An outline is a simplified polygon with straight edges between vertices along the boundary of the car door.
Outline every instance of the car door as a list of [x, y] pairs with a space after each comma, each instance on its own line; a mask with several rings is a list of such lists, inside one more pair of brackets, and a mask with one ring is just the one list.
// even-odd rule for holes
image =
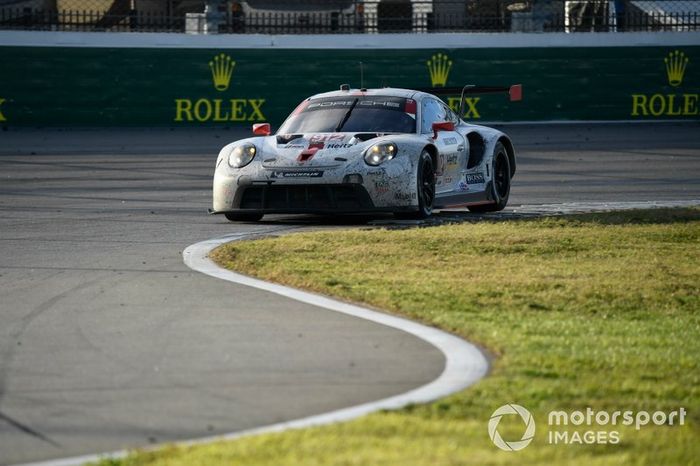
[[[438, 165], [436, 169], [436, 194], [451, 192], [457, 189], [458, 184], [461, 179], [461, 174], [465, 167], [466, 146], [464, 137], [456, 131], [439, 131], [433, 143], [438, 148]], [[442, 102], [433, 98], [425, 98], [421, 106], [421, 127], [424, 134], [433, 134], [432, 123], [450, 121], [457, 125], [459, 118]]]

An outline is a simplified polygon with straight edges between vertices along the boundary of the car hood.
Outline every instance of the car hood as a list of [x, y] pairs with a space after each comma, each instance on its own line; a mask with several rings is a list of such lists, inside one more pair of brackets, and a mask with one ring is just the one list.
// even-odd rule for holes
[[278, 135], [270, 136], [264, 139], [262, 151], [263, 156], [262, 161], [264, 168], [305, 168], [314, 167], [319, 168], [323, 167], [330, 168], [342, 165], [361, 156], [362, 152], [384, 134], [372, 133], [307, 133], [303, 134]]

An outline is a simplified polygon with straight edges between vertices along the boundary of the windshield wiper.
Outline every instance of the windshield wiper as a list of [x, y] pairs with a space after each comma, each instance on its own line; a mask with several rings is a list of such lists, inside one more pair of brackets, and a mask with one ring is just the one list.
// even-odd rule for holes
[[357, 104], [360, 98], [356, 98], [340, 122], [335, 129], [335, 132], [339, 132], [346, 123], [348, 120], [353, 110]]

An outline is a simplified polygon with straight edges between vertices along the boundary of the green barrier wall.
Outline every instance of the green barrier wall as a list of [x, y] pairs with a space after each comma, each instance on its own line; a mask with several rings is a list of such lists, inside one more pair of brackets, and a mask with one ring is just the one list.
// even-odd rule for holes
[[[302, 99], [317, 92], [337, 89], [342, 82], [360, 86], [359, 61], [363, 61], [365, 86], [425, 87], [433, 85], [459, 86], [468, 83], [484, 85], [524, 84], [524, 102], [512, 103], [500, 95], [473, 97], [466, 103], [466, 118], [473, 121], [499, 121], [699, 119], [700, 46], [676, 47], [597, 47], [593, 48], [340, 50], [97, 48], [23, 47], [0, 47], [0, 124], [7, 126], [160, 126], [239, 125], [267, 120], [277, 126]], [[455, 96], [449, 101], [457, 108], [459, 97]]]

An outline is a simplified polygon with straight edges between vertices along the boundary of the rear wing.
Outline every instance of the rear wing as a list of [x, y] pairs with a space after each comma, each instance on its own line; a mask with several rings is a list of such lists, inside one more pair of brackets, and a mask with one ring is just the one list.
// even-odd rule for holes
[[465, 95], [482, 94], [508, 93], [510, 101], [522, 101], [522, 84], [517, 84], [506, 87], [498, 86], [488, 86], [466, 85], [461, 88], [457, 87], [444, 87], [419, 89], [419, 90], [436, 95], [453, 95], [460, 94], [460, 101], [459, 116], [463, 115], [465, 100]]
[[463, 101], [464, 95], [483, 94], [508, 93], [510, 101], [522, 101], [522, 85], [520, 84], [513, 85], [504, 87], [502, 86], [487, 86], [467, 85], [463, 87], [444, 87], [422, 88], [418, 90], [436, 95], [455, 95], [460, 94]]

